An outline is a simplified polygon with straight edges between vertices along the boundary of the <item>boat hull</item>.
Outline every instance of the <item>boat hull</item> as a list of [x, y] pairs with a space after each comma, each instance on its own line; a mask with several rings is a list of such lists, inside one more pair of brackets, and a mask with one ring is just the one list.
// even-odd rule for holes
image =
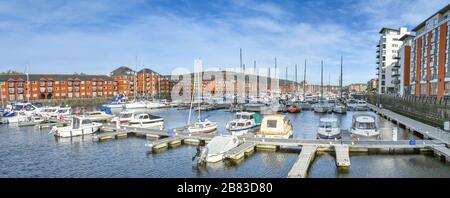
[[58, 137], [70, 137], [86, 135], [92, 134], [99, 130], [100, 126], [101, 125], [95, 125], [97, 126], [88, 127], [80, 129], [76, 129], [62, 128], [56, 130], [55, 136]]

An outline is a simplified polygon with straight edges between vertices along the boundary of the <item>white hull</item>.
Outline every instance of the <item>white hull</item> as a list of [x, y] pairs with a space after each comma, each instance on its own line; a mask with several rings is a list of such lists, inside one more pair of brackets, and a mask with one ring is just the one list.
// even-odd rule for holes
[[103, 105], [104, 107], [113, 108], [123, 108], [124, 105], [122, 104], [109, 104], [107, 105]]
[[188, 127], [188, 131], [191, 133], [209, 133], [214, 131], [217, 130], [217, 125], [213, 126], [211, 126], [199, 128], [193, 127]]
[[147, 105], [144, 103], [132, 103], [128, 104], [125, 104], [122, 106], [126, 109], [142, 109], [147, 108]]
[[60, 137], [69, 137], [85, 135], [91, 134], [99, 130], [99, 129], [101, 125], [97, 125], [96, 123], [96, 125], [84, 127], [80, 129], [71, 129], [70, 127], [66, 127], [58, 128], [56, 131], [55, 136]]
[[161, 122], [147, 123], [143, 123], [129, 122], [129, 126], [142, 128], [157, 129], [162, 130], [164, 127], [164, 123], [162, 120]]
[[218, 154], [216, 155], [208, 155], [206, 158], [206, 162], [209, 163], [215, 163], [223, 160], [224, 158], [224, 154]]
[[338, 138], [338, 140], [341, 136], [341, 132], [338, 128], [338, 130], [334, 130], [328, 131], [324, 129], [319, 128], [317, 134], [318, 132], [318, 138], [323, 139], [333, 139]]
[[292, 130], [290, 131], [286, 134], [274, 135], [258, 134], [257, 137], [264, 138], [275, 138], [284, 139], [288, 139], [292, 136], [293, 132]]
[[331, 108], [327, 107], [314, 107], [314, 111], [318, 113], [326, 113], [331, 111]]

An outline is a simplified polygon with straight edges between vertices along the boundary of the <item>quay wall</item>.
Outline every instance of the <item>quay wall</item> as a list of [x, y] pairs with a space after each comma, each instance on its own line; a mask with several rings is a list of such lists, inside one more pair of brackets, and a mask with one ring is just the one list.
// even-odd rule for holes
[[81, 98], [61, 99], [49, 99], [35, 100], [31, 100], [31, 102], [38, 103], [42, 103], [42, 105], [47, 106], [63, 106], [67, 105], [72, 106], [97, 106], [101, 105], [106, 102], [111, 100], [113, 98], [104, 97], [100, 98], [96, 97], [98, 98]]
[[450, 99], [437, 99], [437, 97], [417, 96], [407, 96], [385, 95], [375, 95], [361, 95], [355, 96], [355, 98], [364, 99], [369, 103], [374, 105], [381, 104], [383, 108], [385, 108], [397, 113], [411, 118], [433, 126], [439, 127], [443, 128], [444, 121], [450, 121]]

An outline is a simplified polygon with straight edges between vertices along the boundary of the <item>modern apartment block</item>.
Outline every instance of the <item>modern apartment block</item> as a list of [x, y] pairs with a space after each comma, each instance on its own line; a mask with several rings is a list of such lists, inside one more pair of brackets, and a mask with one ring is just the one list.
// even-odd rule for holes
[[398, 90], [400, 90], [400, 79], [399, 67], [400, 69], [399, 61], [398, 52], [402, 44], [400, 38], [409, 33], [406, 27], [402, 27], [398, 29], [395, 29], [383, 27], [379, 32], [380, 36], [379, 42], [377, 46], [377, 61], [378, 89], [378, 93], [382, 94], [391, 93], [398, 93]]
[[449, 4], [422, 22], [412, 30], [417, 34], [411, 41], [410, 66], [410, 94], [418, 96], [434, 96], [438, 98], [446, 97], [450, 97], [450, 75], [449, 56], [450, 14], [450, 4]]

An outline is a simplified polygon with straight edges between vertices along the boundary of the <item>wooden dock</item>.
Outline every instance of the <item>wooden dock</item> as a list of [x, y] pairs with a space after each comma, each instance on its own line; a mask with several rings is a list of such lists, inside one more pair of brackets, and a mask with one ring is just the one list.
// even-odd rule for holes
[[245, 142], [239, 145], [239, 146], [232, 149], [225, 154], [225, 157], [234, 160], [238, 160], [244, 157], [246, 153], [247, 154], [253, 152], [256, 145], [256, 143], [254, 142]]
[[288, 174], [288, 178], [304, 178], [307, 176], [307, 172], [309, 168], [310, 164], [313, 160], [315, 156], [315, 153], [317, 149], [317, 146], [311, 146], [313, 145], [309, 146], [303, 146], [297, 160], [291, 169]]
[[335, 145], [334, 147], [336, 158], [336, 165], [339, 167], [346, 167], [350, 166], [349, 148], [349, 146], [347, 145]]
[[158, 150], [163, 148], [167, 148], [170, 145], [174, 145], [181, 144], [183, 139], [183, 138], [177, 136], [173, 136], [171, 137], [165, 138], [153, 141], [150, 142], [145, 144], [145, 146], [151, 148], [153, 151]]
[[429, 138], [438, 140], [448, 145], [450, 144], [450, 133], [442, 130], [440, 128], [434, 127], [407, 117], [391, 111], [387, 109], [381, 109], [373, 105], [369, 104], [368, 105], [369, 109], [385, 117], [390, 120], [402, 125], [407, 129], [422, 134], [425, 138]]

